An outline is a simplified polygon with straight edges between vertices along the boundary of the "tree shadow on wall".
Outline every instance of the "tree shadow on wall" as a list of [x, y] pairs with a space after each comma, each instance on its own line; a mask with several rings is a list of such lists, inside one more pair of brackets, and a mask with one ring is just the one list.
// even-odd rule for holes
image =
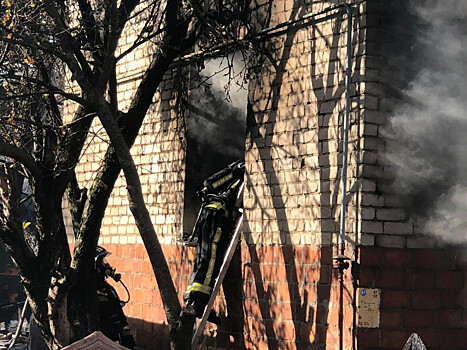
[[[342, 33], [343, 14], [341, 12], [327, 16], [312, 24], [312, 32], [310, 60], [311, 92], [317, 102], [317, 114], [302, 118], [317, 118], [317, 163], [313, 164], [307, 157], [300, 140], [300, 133], [305, 132], [299, 119], [288, 118], [287, 123], [296, 123], [293, 145], [286, 147], [276, 144], [272, 144], [270, 140], [276, 129], [276, 124], [285, 114], [279, 113], [280, 99], [285, 98], [281, 88], [287, 83], [284, 78], [292, 75], [287, 73], [287, 65], [296, 34], [302, 28], [298, 27], [283, 33], [285, 37], [281, 47], [282, 51], [279, 58], [273, 60], [274, 43], [270, 51], [266, 42], [262, 48], [265, 55], [269, 58], [275, 74], [268, 96], [262, 96], [267, 100], [266, 109], [255, 114], [249, 102], [247, 120], [247, 129], [251, 143], [250, 148], [256, 147], [261, 154], [260, 161], [263, 169], [270, 169], [265, 177], [270, 196], [273, 200], [276, 218], [286, 218], [278, 224], [280, 232], [280, 248], [286, 267], [289, 299], [292, 303], [292, 319], [294, 323], [294, 340], [297, 348], [309, 348], [310, 342], [314, 349], [324, 348], [327, 343], [327, 334], [331, 285], [332, 257], [332, 235], [338, 232], [337, 202], [340, 183], [340, 170], [332, 175], [331, 164], [338, 168], [342, 168], [342, 127], [343, 113], [340, 112], [339, 121], [332, 125], [333, 113], [345, 93], [344, 76], [338, 76], [339, 40], [346, 33]], [[314, 192], [300, 174], [309, 170], [319, 170], [319, 202], [311, 204], [320, 208], [319, 227], [322, 248], [317, 257], [319, 268], [318, 274], [311, 274], [315, 280], [307, 281], [307, 274], [302, 273], [300, 263], [306, 259], [303, 252], [292, 247], [290, 234], [297, 229], [296, 224], [292, 224], [285, 208], [290, 208], [290, 201], [283, 199], [291, 194], [284, 192], [277, 168], [268, 164], [277, 159], [277, 154], [281, 154], [281, 162], [288, 158], [298, 165], [292, 181], [287, 181], [289, 186], [296, 184], [304, 185], [300, 194], [305, 195]], [[249, 246], [251, 260], [250, 265], [260, 306], [261, 317], [263, 321], [269, 349], [281, 347], [277, 340], [280, 330], [270, 327], [268, 320], [274, 319], [271, 302], [271, 291], [265, 285], [260, 265], [261, 260], [254, 246]], [[317, 62], [323, 62], [322, 53], [315, 45], [317, 36], [325, 41], [329, 63], [326, 72], [317, 72]], [[333, 19], [333, 33], [340, 33], [327, 39], [315, 24]], [[303, 91], [296, 95], [296, 106], [312, 107], [312, 99], [305, 100], [307, 96]], [[316, 290], [316, 300], [308, 300], [314, 297], [304, 287], [311, 283]], [[258, 198], [252, 182], [249, 178], [247, 184], [251, 186], [253, 197]], [[293, 9], [290, 20], [300, 16]], [[336, 141], [337, 135], [341, 136], [340, 141]], [[265, 124], [271, 128], [260, 128]], [[255, 206], [262, 206], [258, 200]], [[286, 112], [292, 114], [292, 109]]]
[[[232, 258], [222, 284], [222, 293], [219, 293], [213, 308], [222, 320], [222, 324], [218, 326], [213, 326], [209, 322], [205, 328], [205, 334], [210, 333], [203, 341], [206, 345], [213, 346], [220, 346], [224, 348], [243, 349], [244, 345], [243, 331], [244, 327], [244, 317], [242, 301], [243, 299], [243, 288], [241, 268], [241, 262], [240, 245]], [[169, 254], [181, 258], [168, 258], [168, 263], [179, 295], [179, 299], [183, 300], [187, 286], [188, 280], [193, 268], [195, 253], [195, 248], [189, 248], [181, 246], [171, 248], [175, 251]]]
[[[243, 332], [243, 322], [244, 318], [242, 304], [241, 261], [239, 251], [237, 251], [232, 260], [223, 285], [224, 296], [226, 301], [227, 313], [223, 310], [218, 310], [223, 323], [219, 326], [211, 328], [209, 323], [205, 330], [201, 348], [210, 347], [220, 347], [226, 349], [244, 349]], [[141, 319], [128, 317], [128, 322], [135, 338], [137, 346], [146, 350], [170, 350], [170, 338], [168, 325], [165, 323], [157, 323], [151, 322]]]
[[131, 330], [135, 340], [137, 346], [146, 350], [163, 350], [170, 349], [169, 329], [167, 324], [154, 323], [146, 321], [141, 319], [133, 318], [128, 317], [127, 319]]

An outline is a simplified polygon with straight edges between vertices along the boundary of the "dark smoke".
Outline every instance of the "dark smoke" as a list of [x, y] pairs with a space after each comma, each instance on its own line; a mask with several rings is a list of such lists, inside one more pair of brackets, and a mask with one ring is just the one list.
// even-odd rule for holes
[[229, 76], [228, 63], [226, 59], [216, 59], [206, 63], [206, 67], [201, 72], [199, 77], [195, 77], [191, 83], [191, 88], [187, 103], [188, 112], [186, 119], [187, 143], [187, 160], [184, 221], [184, 231], [190, 231], [193, 226], [197, 216], [200, 202], [196, 195], [196, 191], [201, 191], [204, 179], [236, 160], [244, 157], [247, 100], [246, 89], [242, 88], [241, 72], [243, 65], [241, 61], [234, 61], [233, 74], [239, 76]]
[[403, 63], [408, 75], [412, 75], [409, 83], [403, 90], [404, 100], [394, 109], [385, 136], [398, 142], [388, 143], [387, 156], [390, 162], [396, 165], [396, 174], [394, 187], [397, 191], [410, 194], [413, 199], [414, 218], [424, 225], [424, 231], [438, 235], [449, 241], [466, 243], [467, 239], [467, 1], [451, 0], [440, 1], [436, 0], [419, 1], [408, 1], [409, 14], [412, 18], [410, 30], [416, 39], [406, 53], [406, 59]]

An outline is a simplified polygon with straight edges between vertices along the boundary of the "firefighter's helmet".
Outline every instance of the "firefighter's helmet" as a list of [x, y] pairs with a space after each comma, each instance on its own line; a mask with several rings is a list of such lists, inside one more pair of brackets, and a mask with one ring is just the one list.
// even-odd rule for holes
[[104, 248], [100, 246], [97, 246], [96, 250], [95, 259], [96, 261], [102, 258], [104, 258], [109, 255], [111, 255], [111, 253], [109, 252]]
[[95, 259], [96, 273], [104, 278], [111, 276], [115, 281], [119, 282], [121, 275], [115, 272], [117, 271], [110, 265], [106, 259], [107, 256], [112, 254], [109, 252], [104, 248], [100, 246], [97, 246], [96, 250]]

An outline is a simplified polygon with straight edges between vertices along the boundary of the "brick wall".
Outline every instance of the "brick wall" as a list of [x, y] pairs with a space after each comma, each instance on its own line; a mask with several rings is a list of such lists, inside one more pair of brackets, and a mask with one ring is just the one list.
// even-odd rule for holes
[[[333, 12], [326, 16], [321, 16], [311, 25], [295, 31], [291, 30], [266, 42], [263, 48], [273, 60], [261, 59], [253, 70], [255, 74], [250, 83], [250, 97], [251, 109], [248, 118], [246, 164], [247, 168], [246, 189], [244, 200], [246, 211], [245, 240], [253, 252], [258, 249], [257, 259], [263, 271], [254, 275], [254, 279], [260, 287], [247, 292], [252, 293], [253, 308], [262, 310], [262, 317], [250, 319], [247, 327], [255, 331], [248, 340], [252, 349], [296, 348], [337, 349], [339, 342], [338, 316], [339, 304], [338, 277], [332, 267], [332, 257], [337, 253], [332, 246], [338, 241], [342, 155], [341, 135], [345, 103], [344, 89], [347, 22], [346, 14]], [[370, 191], [367, 184], [357, 182], [358, 169], [372, 159], [360, 151], [360, 135], [376, 132], [362, 122], [364, 107], [375, 102], [360, 90], [363, 70], [364, 41], [366, 36], [365, 23], [359, 13], [366, 8], [358, 4], [352, 27], [353, 45], [353, 72], [351, 124], [349, 150], [350, 166], [348, 184], [350, 191], [346, 228], [348, 244], [367, 239], [356, 229], [361, 215], [359, 206], [359, 185]], [[355, 293], [350, 273], [345, 275], [343, 340], [345, 349], [353, 345], [354, 317], [352, 302]], [[275, 1], [281, 20], [295, 19], [305, 9], [297, 3]], [[315, 1], [305, 8], [309, 11], [316, 11], [328, 7], [328, 3]], [[354, 258], [353, 244], [348, 245], [347, 254]], [[269, 278], [280, 282], [270, 285]]]
[[[334, 327], [328, 327], [328, 318], [337, 319], [336, 309], [329, 307], [330, 303], [337, 303], [336, 299], [329, 300], [331, 288], [335, 288], [331, 263], [332, 251], [331, 247], [316, 248], [309, 246], [276, 246], [258, 247], [244, 245], [234, 260], [226, 278], [226, 283], [214, 307], [221, 315], [223, 323], [220, 327], [207, 324], [205, 346], [227, 348], [269, 349], [280, 348], [307, 348], [311, 342], [319, 348], [330, 342], [335, 341], [337, 334]], [[142, 245], [119, 245], [105, 245], [112, 254], [107, 260], [122, 273], [122, 278], [131, 295], [131, 301], [123, 308], [133, 327], [137, 344], [149, 349], [168, 348], [168, 329], [164, 312], [148, 258]], [[175, 247], [165, 245], [164, 249], [180, 299], [182, 300], [194, 258], [193, 248]], [[125, 299], [127, 292], [118, 284], [114, 284], [121, 298]], [[346, 318], [352, 318], [350, 312]]]
[[[344, 80], [347, 24], [345, 14], [333, 12], [308, 26], [286, 32], [263, 43], [250, 70], [249, 107], [247, 118], [246, 159], [245, 220], [241, 250], [233, 263], [222, 295], [218, 298], [215, 308], [221, 312], [223, 323], [219, 328], [209, 324], [206, 331], [205, 347], [246, 349], [337, 349], [339, 341], [338, 317], [339, 303], [339, 283], [332, 262], [338, 240], [342, 159], [342, 123], [344, 111]], [[418, 232], [411, 218], [410, 200], [402, 193], [393, 192], [390, 185], [395, 173], [384, 157], [388, 143], [382, 131], [397, 97], [412, 72], [394, 69], [414, 35], [400, 22], [411, 23], [404, 10], [404, 1], [388, 2], [374, 0], [354, 2], [353, 41], [349, 158], [346, 234], [346, 255], [353, 261], [344, 274], [343, 340], [345, 349], [401, 349], [411, 332], [417, 332], [430, 349], [465, 349], [467, 294], [466, 265], [456, 247], [434, 247], [433, 239]], [[185, 159], [183, 123], [176, 112], [173, 75], [169, 75], [156, 98], [154, 106], [133, 149], [142, 178], [144, 192], [181, 300], [193, 260], [193, 251], [178, 244], [176, 240], [182, 231]], [[147, 257], [128, 209], [124, 181], [122, 177], [116, 186], [107, 211], [100, 243], [113, 253], [110, 261], [122, 274], [133, 298], [124, 309], [131, 321], [138, 344], [149, 349], [168, 348], [168, 331], [160, 299]], [[266, 7], [259, 7], [257, 25], [263, 28], [327, 7], [329, 3], [321, 1], [302, 2], [286, 0], [274, 0], [270, 18]], [[377, 328], [358, 327], [357, 294], [363, 287], [380, 289], [379, 324]], [[90, 143], [79, 173], [81, 183], [86, 184], [93, 178], [87, 171], [96, 169], [94, 163], [104, 150], [101, 139], [94, 138]], [[121, 101], [130, 97], [137, 81], [128, 76], [119, 83]], [[122, 73], [138, 64], [128, 59]], [[117, 286], [122, 298], [126, 293]]]
[[418, 73], [419, 67], [410, 62], [419, 49], [420, 40], [417, 35], [418, 21], [408, 2], [396, 1], [389, 3], [382, 1], [373, 1], [366, 4], [367, 41], [364, 60], [365, 74], [363, 79], [366, 92], [376, 101], [371, 108], [366, 108], [363, 114], [364, 123], [374, 129], [376, 133], [367, 136], [363, 142], [363, 151], [371, 156], [372, 162], [365, 166], [361, 174], [362, 180], [368, 184], [370, 191], [362, 190], [361, 205], [361, 236], [365, 237], [358, 251], [358, 272], [354, 277], [359, 287], [381, 289], [380, 327], [376, 329], [359, 328], [357, 332], [358, 349], [382, 348], [387, 349], [400, 349], [412, 332], [418, 333], [428, 349], [460, 349], [466, 347], [467, 331], [466, 315], [467, 267], [462, 246], [445, 243], [426, 234], [414, 218], [414, 212], [428, 204], [430, 197], [413, 196], [407, 191], [399, 191], [393, 185], [397, 171], [392, 163], [388, 161], [387, 152], [397, 147], [398, 140], [385, 138], [385, 129], [388, 121], [403, 98], [403, 92]]
[[356, 278], [360, 287], [370, 287], [382, 289], [380, 324], [379, 329], [360, 329], [358, 333], [358, 349], [382, 348], [387, 349], [396, 348], [400, 349], [412, 332], [418, 333], [424, 342], [428, 349], [461, 349], [467, 347], [467, 325], [465, 317], [465, 310], [467, 295], [466, 265], [460, 255], [453, 255], [453, 249], [409, 249], [370, 247], [361, 247], [359, 251], [361, 268]]

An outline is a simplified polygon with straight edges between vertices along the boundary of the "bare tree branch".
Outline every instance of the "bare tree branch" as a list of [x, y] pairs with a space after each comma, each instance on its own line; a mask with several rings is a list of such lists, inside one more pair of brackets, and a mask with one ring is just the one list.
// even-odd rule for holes
[[80, 188], [76, 177], [76, 173], [74, 171], [71, 176], [71, 177], [67, 191], [68, 199], [70, 203], [70, 210], [72, 215], [73, 229], [76, 235], [79, 230], [79, 226], [82, 216], [85, 204], [87, 200], [87, 188], [82, 189]]
[[5, 60], [7, 54], [9, 50], [10, 45], [8, 42], [2, 53], [0, 56], [0, 67], [2, 66]]
[[34, 92], [22, 94], [18, 94], [7, 96], [0, 97], [0, 101], [5, 101], [17, 99], [21, 99], [27, 97], [34, 96], [51, 95], [53, 94], [60, 95], [68, 99], [78, 103], [82, 105], [89, 105], [89, 102], [84, 99], [80, 98], [73, 94], [67, 93], [59, 89], [55, 90], [51, 89], [53, 90], [46, 90], [38, 92]]
[[104, 91], [110, 78], [110, 75], [113, 70], [115, 58], [114, 54], [117, 47], [119, 38], [121, 34], [121, 31], [118, 24], [118, 14], [116, 1], [111, 3], [110, 16], [110, 29], [109, 33], [107, 37], [107, 46], [105, 52], [103, 66], [102, 64], [103, 71], [97, 82], [97, 87], [98, 91]]
[[119, 30], [122, 31], [124, 27], [130, 17], [131, 14], [136, 7], [140, 2], [140, 0], [122, 0], [120, 6], [118, 10], [119, 16]]
[[7, 156], [16, 160], [23, 164], [31, 173], [35, 178], [40, 178], [42, 175], [42, 170], [40, 167], [29, 154], [28, 152], [10, 144], [2, 142], [0, 142], [0, 154]]
[[97, 25], [93, 14], [94, 12], [91, 6], [90, 1], [84, 0], [78, 0], [78, 4], [80, 9], [81, 15], [81, 21], [82, 27], [86, 34], [87, 39], [87, 43], [91, 46], [91, 50], [95, 55], [95, 49], [96, 45], [102, 44], [101, 40], [97, 33]]
[[[59, 123], [61, 125], [63, 124], [63, 120], [62, 120], [60, 111], [55, 96], [55, 94], [48, 94], [48, 99], [55, 118]], [[48, 82], [49, 85], [52, 85], [48, 69], [47, 68], [44, 64], [45, 63], [38, 61], [40, 62], [36, 63], [44, 81]]]
[[11, 163], [9, 164], [2, 164], [0, 167], [0, 201], [1, 205], [0, 222], [0, 237], [8, 247], [15, 261], [20, 263], [20, 267], [26, 269], [28, 264], [31, 264], [35, 257], [25, 240], [19, 209], [20, 196], [22, 191], [21, 184], [18, 180], [18, 172], [15, 165]]
[[61, 59], [65, 62], [68, 59], [67, 56], [58, 51], [53, 49], [53, 46], [48, 43], [44, 45], [37, 41], [26, 40], [26, 39], [22, 40], [22, 35], [12, 35], [12, 39], [6, 36], [0, 36], [0, 42], [4, 42], [8, 44], [18, 45], [19, 46], [34, 49], [40, 50], [44, 52], [52, 54], [57, 57]]
[[160, 29], [151, 34], [144, 37], [141, 34], [129, 48], [116, 57], [116, 61], [118, 61], [142, 45], [150, 41], [156, 37], [164, 33], [170, 29], [166, 27], [164, 27]]
[[84, 91], [92, 90], [94, 86], [94, 76], [87, 62], [74, 38], [69, 33], [69, 29], [64, 22], [63, 16], [58, 13], [54, 0], [44, 0], [45, 7], [48, 13], [53, 19], [57, 29], [56, 31], [60, 41], [61, 46], [65, 51], [64, 61], [68, 66], [78, 83]]
[[165, 259], [161, 259], [164, 255], [156, 233], [152, 224], [150, 216], [144, 201], [140, 179], [128, 146], [119, 126], [114, 119], [110, 110], [109, 110], [105, 100], [102, 98], [96, 101], [95, 108], [106, 131], [115, 149], [119, 162], [126, 177], [130, 208], [135, 218], [136, 223], [148, 253], [159, 288], [168, 319], [170, 324], [174, 324], [179, 316], [181, 309], [173, 283], [169, 284], [167, 282], [172, 279], [167, 263]]
[[[116, 59], [117, 61], [124, 57], [128, 54], [133, 51], [140, 46], [145, 43], [157, 36], [160, 35], [166, 31], [164, 27], [156, 30], [151, 33], [144, 36], [144, 34], [149, 32], [149, 28], [150, 24], [148, 20], [144, 25], [133, 44], [126, 50], [119, 55]], [[157, 7], [153, 6], [150, 13], [149, 18], [154, 17], [155, 13], [161, 11], [160, 6], [161, 8], [161, 2], [157, 2]], [[164, 16], [164, 13], [159, 15], [160, 17]]]

